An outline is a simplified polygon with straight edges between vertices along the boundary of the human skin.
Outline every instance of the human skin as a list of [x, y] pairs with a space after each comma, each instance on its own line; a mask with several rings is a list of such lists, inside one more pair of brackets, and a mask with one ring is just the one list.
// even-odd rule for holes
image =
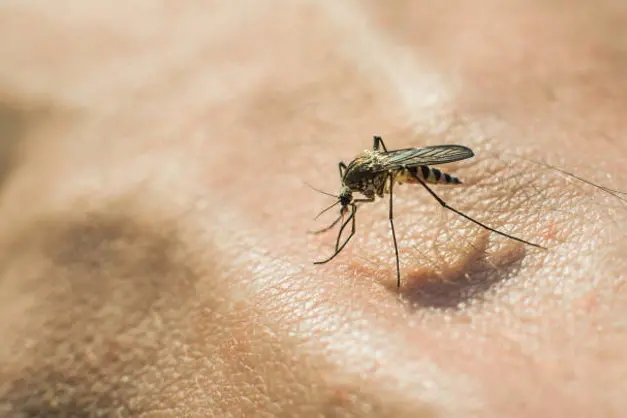
[[[0, 13], [0, 125], [3, 150], [0, 189], [0, 412], [3, 416], [290, 417], [328, 416], [431, 417], [624, 416], [627, 374], [626, 207], [615, 197], [519, 157], [548, 162], [598, 183], [620, 189], [626, 180], [627, 42], [627, 7], [623, 2], [461, 1], [332, 2], [249, 0], [134, 5], [114, 0], [101, 7], [77, 1], [60, 8], [51, 3], [6, 1]], [[390, 149], [455, 142], [472, 147], [476, 158], [441, 168], [461, 178], [465, 185], [434, 188], [451, 205], [492, 226], [549, 248], [543, 251], [494, 235], [442, 209], [419, 185], [395, 187], [395, 219], [400, 248], [402, 287], [398, 290], [385, 200], [359, 208], [356, 237], [335, 260], [319, 267], [311, 263], [331, 254], [335, 233], [312, 237], [307, 231], [325, 226], [337, 212], [313, 222], [314, 214], [335, 201], [306, 187], [305, 182], [335, 194], [340, 188], [336, 164], [369, 147], [378, 133]]]

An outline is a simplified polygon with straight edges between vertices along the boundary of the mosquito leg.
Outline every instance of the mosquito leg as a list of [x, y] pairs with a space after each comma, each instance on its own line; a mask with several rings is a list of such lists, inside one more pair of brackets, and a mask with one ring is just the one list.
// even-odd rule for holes
[[335, 246], [335, 251], [338, 251], [338, 249], [340, 241], [343, 231], [350, 221], [353, 220], [352, 224], [356, 223], [354, 221], [354, 212], [352, 212], [348, 219], [344, 222], [339, 230]]
[[522, 243], [535, 247], [543, 249], [548, 249], [542, 246], [505, 233], [490, 227], [474, 219], [462, 212], [450, 206], [442, 199], [421, 179], [411, 171], [408, 171], [424, 188], [437, 200], [439, 204], [445, 208], [450, 210], [472, 222], [488, 230], [503, 236]]
[[[338, 233], [335, 249], [335, 253], [329, 258], [325, 260], [317, 262], [314, 262], [314, 264], [323, 264], [333, 259], [348, 243], [352, 237], [355, 233], [355, 217], [357, 209], [357, 203], [373, 202], [375, 199], [374, 195], [373, 197], [362, 199], [355, 199], [351, 205], [351, 213], [344, 223], [342, 225]], [[350, 221], [351, 223], [351, 232], [345, 241], [339, 247], [339, 242], [340, 242], [343, 231]], [[337, 224], [343, 215], [334, 222], [334, 224]], [[324, 229], [330, 229], [333, 225]]]
[[400, 266], [399, 255], [396, 237], [393, 219], [393, 194], [394, 176], [390, 174], [389, 179], [390, 184], [389, 191], [390, 198], [389, 201], [389, 218], [392, 234], [395, 254], [397, 275], [397, 288], [400, 288]]
[[[375, 198], [373, 196], [372, 198], [358, 199], [353, 200], [352, 208], [353, 207], [354, 208], [351, 216], [354, 218], [354, 214], [356, 213], [357, 206], [356, 208], [356, 203], [374, 202]], [[347, 225], [350, 219], [350, 215], [347, 220], [342, 226], [339, 231], [338, 236], [336, 243], [336, 251], [337, 251], [341, 235], [343, 231]], [[353, 220], [353, 225], [355, 222], [353, 218]]]
[[328, 226], [322, 229], [314, 231], [309, 231], [309, 233], [314, 234], [320, 234], [326, 232], [334, 227], [342, 220], [343, 220], [343, 215], [342, 213], [339, 217]]
[[374, 140], [373, 149], [376, 153], [379, 149], [379, 147], [380, 145], [384, 152], [387, 152], [387, 149], [382, 139], [382, 137], [378, 136], [374, 136]]
[[314, 262], [315, 265], [324, 264], [330, 261], [338, 255], [348, 243], [355, 233], [355, 220], [356, 206], [353, 206], [351, 215], [350, 215], [345, 224], [352, 220], [351, 227], [351, 232], [347, 238], [339, 248], [337, 248], [335, 252], [328, 258], [324, 260]]
[[344, 173], [346, 171], [347, 167], [345, 163], [343, 162], [339, 162], [338, 166], [339, 170], [340, 178], [343, 179]]
[[[319, 234], [327, 231], [331, 229], [337, 225], [341, 220], [343, 220], [344, 213], [343, 213], [330, 225], [320, 230], [314, 231], [310, 231], [310, 233], [315, 234]], [[374, 200], [374, 196], [373, 198], [361, 199], [357, 199], [353, 200], [353, 203], [369, 202], [373, 202]], [[344, 223], [340, 231], [341, 232], [345, 227], [347, 223]], [[336, 247], [337, 249], [337, 244]]]

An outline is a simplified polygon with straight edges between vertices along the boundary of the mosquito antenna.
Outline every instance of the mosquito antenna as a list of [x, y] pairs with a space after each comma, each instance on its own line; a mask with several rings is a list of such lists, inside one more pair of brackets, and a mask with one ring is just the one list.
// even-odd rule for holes
[[313, 186], [306, 182], [305, 183], [306, 185], [315, 191], [319, 192], [320, 193], [331, 197], [338, 198], [338, 196], [327, 192], [325, 192]]
[[338, 201], [321, 211], [314, 219], [315, 220], [317, 220], [320, 216], [328, 211], [340, 203], [340, 200], [338, 200]]

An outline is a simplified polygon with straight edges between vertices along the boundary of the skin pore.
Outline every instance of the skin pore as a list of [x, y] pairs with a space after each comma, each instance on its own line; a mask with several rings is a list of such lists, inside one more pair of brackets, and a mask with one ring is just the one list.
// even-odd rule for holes
[[[56, 416], [385, 417], [621, 416], [625, 408], [624, 384], [627, 373], [626, 207], [616, 198], [520, 157], [547, 162], [614, 189], [627, 189], [625, 122], [627, 103], [625, 26], [627, 9], [621, 1], [458, 1], [332, 2], [251, 0], [240, 2], [216, 1], [196, 4], [112, 1], [101, 7], [78, 1], [59, 9], [51, 3], [7, 2], [0, 12], [0, 319], [0, 417]], [[311, 264], [331, 253], [336, 230], [314, 238], [305, 232], [324, 226], [337, 212], [315, 222], [311, 218], [334, 200], [307, 188], [305, 181], [335, 195], [340, 189], [336, 165], [371, 147], [373, 134], [383, 136], [388, 149], [449, 143], [468, 145], [477, 157], [443, 168], [465, 184], [433, 189], [454, 207], [494, 227], [549, 248], [546, 252], [491, 234], [440, 207], [419, 185], [395, 186], [395, 220], [403, 283], [398, 291], [385, 199], [358, 209], [356, 235], [340, 256], [322, 267]]]

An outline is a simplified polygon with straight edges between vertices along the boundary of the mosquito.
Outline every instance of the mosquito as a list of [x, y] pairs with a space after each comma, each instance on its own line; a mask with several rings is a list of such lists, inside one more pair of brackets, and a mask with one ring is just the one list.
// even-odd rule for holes
[[[457, 185], [462, 183], [458, 178], [429, 166], [449, 163], [471, 158], [475, 155], [470, 148], [460, 145], [441, 145], [418, 148], [407, 148], [388, 151], [381, 137], [374, 136], [373, 151], [367, 150], [360, 154], [348, 165], [343, 162], [338, 163], [341, 185], [339, 195], [321, 192], [338, 199], [335, 203], [320, 212], [316, 218], [339, 204], [340, 212], [339, 217], [328, 226], [312, 233], [319, 234], [328, 231], [341, 222], [335, 245], [335, 251], [331, 256], [324, 260], [314, 262], [314, 264], [324, 264], [334, 259], [346, 246], [354, 235], [356, 230], [355, 221], [357, 210], [360, 204], [374, 202], [377, 197], [382, 198], [389, 193], [389, 218], [394, 247], [397, 277], [397, 288], [400, 288], [400, 262], [393, 218], [393, 189], [395, 184], [411, 183], [422, 185], [441, 206], [490, 231], [511, 239], [537, 248], [546, 249], [542, 246], [492, 228], [456, 209], [450, 206], [431, 189], [427, 184]], [[350, 235], [340, 244], [343, 232], [350, 223]], [[353, 193], [358, 193], [363, 196], [354, 197]]]

